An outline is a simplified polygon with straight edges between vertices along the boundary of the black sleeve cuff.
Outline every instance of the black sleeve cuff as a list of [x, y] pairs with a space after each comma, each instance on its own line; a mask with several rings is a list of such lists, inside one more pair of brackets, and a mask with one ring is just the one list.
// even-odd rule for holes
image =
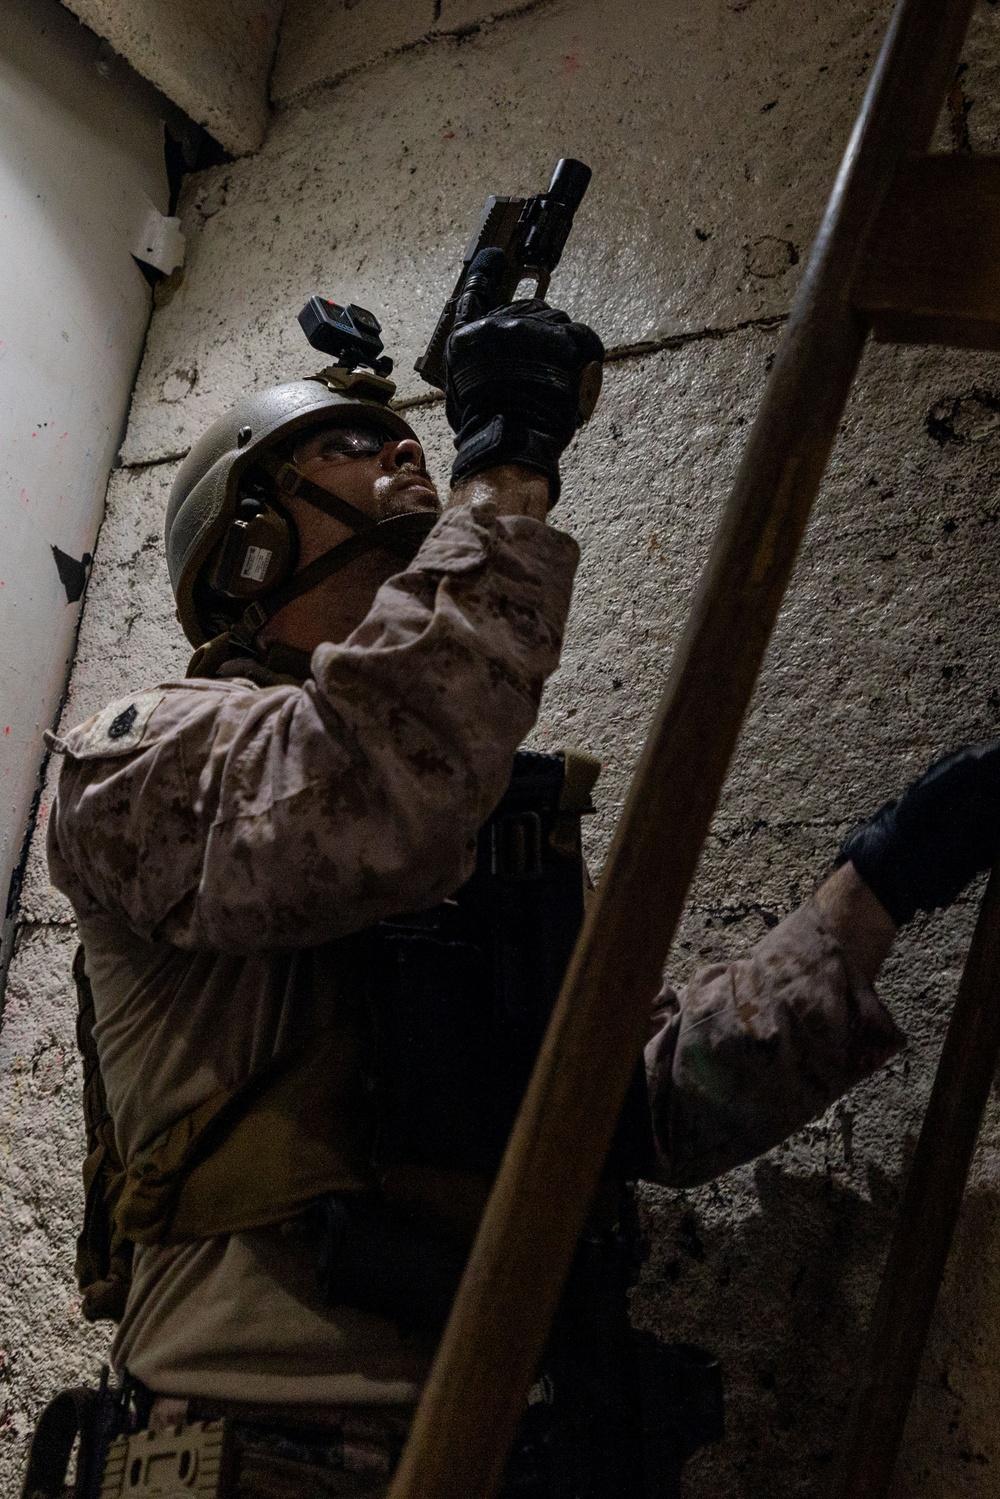
[[457, 453], [452, 472], [453, 485], [487, 470], [503, 465], [516, 465], [532, 469], [544, 475], [550, 483], [550, 503], [554, 504], [559, 495], [560, 479], [557, 451], [551, 437], [527, 426], [513, 418], [501, 415], [494, 418], [488, 425], [468, 434], [464, 431], [454, 440]]

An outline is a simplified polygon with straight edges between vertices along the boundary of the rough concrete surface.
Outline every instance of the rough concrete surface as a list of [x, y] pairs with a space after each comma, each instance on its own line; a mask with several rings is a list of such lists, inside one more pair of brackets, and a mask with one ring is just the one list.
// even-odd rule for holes
[[459, 40], [449, 37], [373, 67], [279, 112], [260, 155], [192, 178], [180, 207], [187, 241], [187, 266], [162, 288], [123, 454], [130, 464], [181, 452], [222, 409], [237, 382], [265, 384], [307, 372], [316, 360], [290, 315], [314, 292], [372, 307], [382, 320], [403, 396], [426, 390], [411, 367], [426, 343], [488, 193], [540, 191], [560, 155], [579, 155], [596, 173], [554, 284], [554, 295], [597, 326], [609, 347], [713, 326], [721, 328], [785, 311], [855, 112], [889, 6], [856, 3], [803, 8], [792, 0], [757, 0], [747, 12], [641, 0], [623, 12], [604, 0], [563, 1]]
[[553, 0], [522, 0], [519, 4], [510, 0], [439, 0], [437, 26], [440, 31], [457, 30], [485, 26], [500, 20], [516, 17], [530, 10], [539, 10], [551, 4]]
[[435, 0], [397, 0], [390, 8], [380, 0], [291, 0], [285, 6], [277, 55], [271, 81], [271, 98], [277, 104], [285, 103], [319, 84], [339, 78], [375, 60], [407, 48], [432, 32], [435, 22]]
[[79, 1164], [85, 1142], [79, 1100], [82, 1078], [74, 1037], [75, 1003], [66, 982], [76, 944], [73, 929], [63, 926], [23, 928], [8, 981], [0, 1050], [0, 1220], [3, 1243], [3, 1274], [0, 1285], [0, 1494], [10, 1499], [20, 1492], [19, 1467], [35, 1414], [59, 1387], [96, 1380], [109, 1343], [108, 1325], [90, 1328], [83, 1322], [71, 1273], [82, 1210]]
[[236, 156], [255, 149], [262, 142], [268, 119], [267, 83], [283, 0], [140, 0], [129, 4], [119, 0], [62, 0], [67, 7], [226, 148]]
[[[480, 28], [463, 41], [441, 35], [388, 59], [373, 45], [370, 65], [335, 86], [307, 69], [301, 29], [321, 12], [292, 4], [283, 58], [286, 99], [258, 156], [189, 179], [183, 201], [191, 257], [183, 274], [161, 287], [124, 450], [95, 559], [66, 722], [78, 721], [120, 691], [180, 671], [187, 652], [172, 619], [157, 541], [172, 461], [240, 391], [316, 367], [293, 322], [299, 306], [317, 288], [375, 307], [404, 372], [427, 333], [465, 235], [488, 188], [534, 186], [561, 151], [577, 151], [596, 166], [595, 183], [557, 285], [560, 299], [630, 353], [609, 366], [602, 405], [568, 456], [558, 518], [582, 540], [583, 558], [564, 661], [546, 696], [534, 744], [591, 747], [606, 764], [586, 842], [599, 868], [760, 393], [803, 258], [888, 11], [882, 4], [803, 9], [779, 0], [697, 7], [554, 2], [488, 25], [471, 0], [442, 0], [439, 30], [464, 13]], [[671, 959], [672, 976], [746, 948], [825, 877], [843, 833], [945, 749], [998, 732], [1000, 622], [1000, 355], [873, 347], [867, 352]], [[979, 892], [973, 889], [948, 914], [919, 918], [900, 939], [879, 988], [909, 1036], [909, 1049], [799, 1135], [761, 1160], [693, 1193], [642, 1189], [650, 1252], [633, 1304], [638, 1323], [715, 1349], [727, 1373], [728, 1440], [692, 1463], [686, 1492], [722, 1499], [823, 1499], [884, 1251], [971, 933]], [[45, 1384], [95, 1362], [103, 1343], [67, 1320], [77, 1121], [73, 1080], [44, 1091], [52, 1066], [32, 1059], [69, 1044], [71, 929], [39, 862], [39, 834], [27, 878], [4, 1032], [0, 1246], [39, 1281], [11, 1299], [3, 1331], [7, 1475]], [[995, 1323], [1000, 1319], [1000, 1108], [989, 1108], [897, 1475], [897, 1499], [1000, 1499]], [[978, 13], [960, 80], [938, 132], [939, 149], [997, 149], [997, 7]], [[449, 437], [440, 403], [411, 412], [439, 475], [445, 473]], [[749, 271], [746, 249], [772, 238], [802, 252], [771, 278]], [[333, 24], [378, 27], [374, 0], [362, 0]]]
[[[1000, 361], [956, 352], [873, 347], [867, 354], [726, 789], [720, 813], [729, 824], [823, 820], [829, 825], [862, 815], [885, 792], [919, 771], [928, 743], [948, 744], [956, 718], [980, 738], [995, 732], [1000, 713], [994, 656], [980, 647], [1000, 608], [996, 496], [1000, 482], [1000, 426], [984, 404], [1000, 382]], [[643, 740], [712, 530], [753, 411], [776, 335], [750, 331], [611, 368], [599, 411], [571, 454], [562, 512], [585, 549], [563, 665], [547, 693], [539, 733], [558, 743], [586, 725], [592, 745], [613, 768], [601, 798], [612, 815], [597, 825], [609, 833], [621, 801], [617, 768], [631, 763]], [[935, 413], [963, 405], [973, 408], [968, 438], [939, 432]], [[809, 722], [802, 704], [811, 704], [821, 722]]]

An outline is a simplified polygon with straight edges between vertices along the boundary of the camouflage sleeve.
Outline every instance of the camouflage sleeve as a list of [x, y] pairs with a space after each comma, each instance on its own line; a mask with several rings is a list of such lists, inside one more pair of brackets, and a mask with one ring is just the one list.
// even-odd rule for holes
[[558, 662], [578, 551], [571, 538], [529, 517], [496, 517], [495, 507], [481, 501], [447, 512], [409, 569], [381, 587], [368, 617], [346, 642], [319, 646], [306, 686], [257, 689], [243, 682], [187, 682], [116, 704], [54, 744], [66, 756], [50, 821], [50, 870], [81, 913], [120, 916], [140, 937], [163, 937], [177, 945], [239, 954], [280, 946], [311, 946], [403, 910], [421, 909], [452, 893], [472, 870], [477, 830], [506, 788], [514, 751], [534, 722], [543, 684]]
[[673, 1187], [694, 1186], [766, 1151], [822, 1113], [841, 1094], [875, 1070], [904, 1044], [904, 1038], [871, 987], [852, 977], [837, 937], [816, 905], [809, 901], [767, 934], [746, 959], [701, 969], [679, 995], [665, 985], [654, 1007], [653, 1034], [646, 1048], [646, 1065], [660, 1164], [660, 1180]]

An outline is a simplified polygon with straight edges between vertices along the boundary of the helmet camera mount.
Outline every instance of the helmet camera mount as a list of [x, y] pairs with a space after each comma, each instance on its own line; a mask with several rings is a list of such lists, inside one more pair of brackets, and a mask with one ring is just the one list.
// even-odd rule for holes
[[319, 296], [312, 296], [297, 317], [311, 347], [335, 357], [339, 366], [346, 369], [365, 366], [381, 377], [389, 376], [393, 368], [393, 359], [383, 355], [384, 346], [380, 336], [381, 325], [373, 313], [355, 304], [340, 305]]

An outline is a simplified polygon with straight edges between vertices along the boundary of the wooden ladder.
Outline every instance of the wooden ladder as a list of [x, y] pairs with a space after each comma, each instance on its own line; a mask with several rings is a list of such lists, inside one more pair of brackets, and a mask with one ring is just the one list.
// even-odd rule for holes
[[[1000, 349], [1000, 159], [927, 155], [932, 132], [955, 71], [974, 0], [899, 0], [813, 248], [600, 882], [488, 1205], [388, 1499], [489, 1499], [495, 1492], [648, 1024], [649, 1011], [867, 338]], [[992, 878], [983, 904], [881, 1288], [836, 1488], [842, 1499], [881, 1499], [887, 1491], [1000, 1043], [1000, 879]]]

